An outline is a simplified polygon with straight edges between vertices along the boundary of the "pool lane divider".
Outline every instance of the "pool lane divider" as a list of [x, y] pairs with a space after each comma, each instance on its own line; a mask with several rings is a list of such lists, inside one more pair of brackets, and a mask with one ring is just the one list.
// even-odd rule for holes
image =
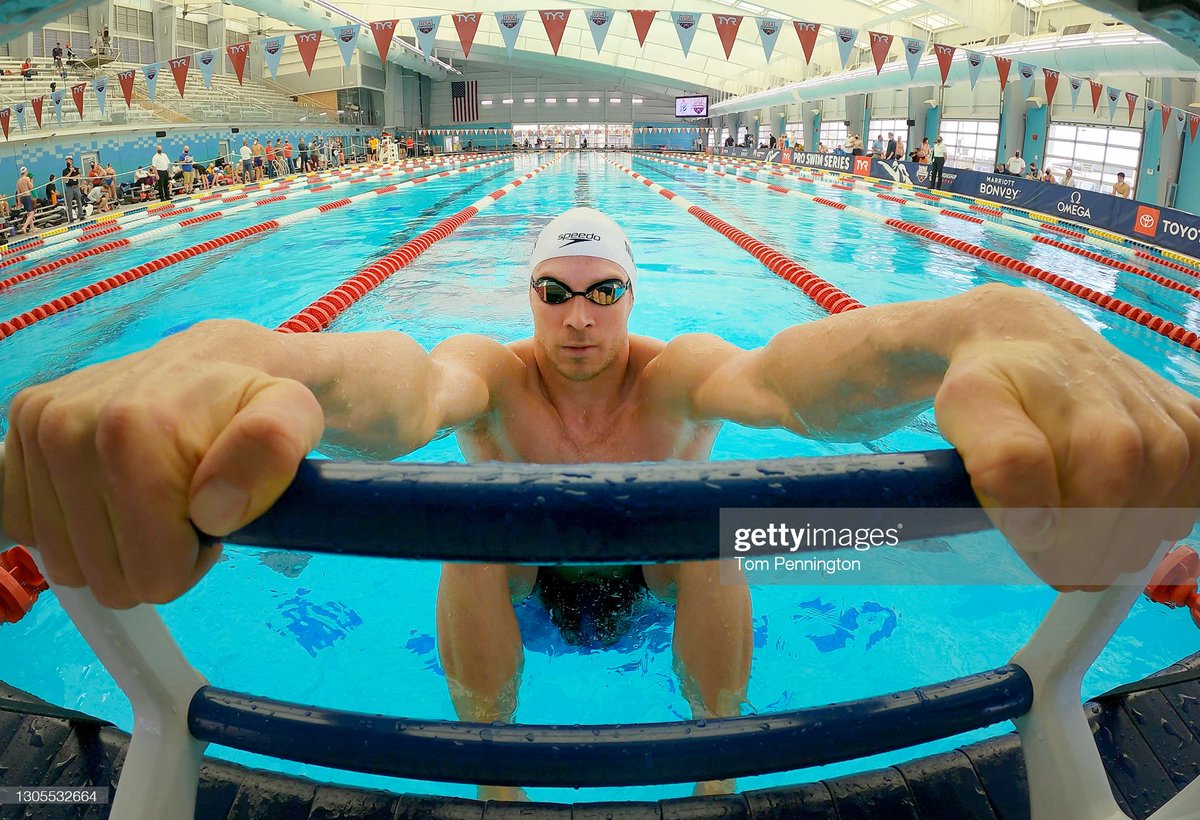
[[813, 196], [793, 189], [756, 180], [749, 180], [753, 183], [787, 195], [793, 195], [848, 212], [866, 219], [940, 244], [1037, 279], [1053, 287], [1090, 302], [1101, 308], [1136, 322], [1176, 343], [1193, 350], [1200, 351], [1200, 335], [1182, 326], [1123, 301], [1028, 263], [896, 218], [889, 218], [861, 208]]
[[[821, 308], [831, 314], [839, 313], [864, 307], [858, 300], [808, 269], [778, 251], [671, 191], [634, 171], [611, 160], [606, 161], [665, 198], [677, 207], [681, 208], [749, 253], [775, 274], [798, 287]], [[829, 202], [836, 207], [841, 204]]]
[[500, 199], [560, 160], [563, 155], [556, 155], [554, 159], [515, 179], [471, 205], [444, 219], [380, 259], [367, 266], [338, 286], [313, 302], [277, 327], [277, 331], [287, 333], [319, 332], [327, 328], [354, 304], [399, 270], [408, 265], [435, 243], [447, 237], [480, 212], [492, 206]]
[[327, 203], [242, 229], [175, 252], [109, 277], [38, 306], [9, 320], [0, 322], [0, 341], [33, 324], [115, 288], [187, 259], [271, 230], [301, 221], [323, 213], [412, 185], [416, 185], [436, 177], [446, 177], [508, 162], [510, 157], [450, 170], [443, 170], [436, 174], [391, 184], [355, 196]]
[[[962, 212], [936, 207], [890, 194], [876, 193], [876, 197], [884, 200], [933, 210], [941, 215], [960, 219], [1018, 235], [1022, 238], [1050, 246], [1079, 255], [1106, 266], [1142, 277], [1170, 289], [1200, 298], [1200, 290], [1123, 261], [1053, 239], [1041, 234], [1032, 234], [1013, 227], [985, 220]], [[1083, 234], [1046, 223], [1038, 223], [1038, 227], [1076, 238], [1083, 238]], [[706, 170], [699, 166], [639, 155], [650, 161], [656, 161], [702, 171]], [[745, 178], [737, 177], [738, 181], [750, 181]], [[780, 175], [773, 171], [772, 175]], [[761, 180], [753, 180], [761, 184]]]
[[[179, 222], [142, 232], [128, 238], [111, 242], [81, 251], [35, 267], [14, 276], [0, 280], [0, 291], [92, 256], [133, 245], [140, 244], [152, 239], [160, 239], [189, 226], [221, 217], [228, 216], [247, 209], [285, 200], [289, 195], [282, 194], [237, 206], [227, 210], [219, 210], [199, 217], [184, 219]], [[80, 238], [79, 242], [100, 236], [100, 231]], [[298, 189], [291, 194], [310, 193], [318, 189]], [[356, 178], [361, 181], [377, 179], [380, 174]], [[108, 232], [119, 230], [121, 226], [103, 229]], [[183, 209], [175, 213], [184, 213]], [[327, 184], [324, 188], [332, 187]]]

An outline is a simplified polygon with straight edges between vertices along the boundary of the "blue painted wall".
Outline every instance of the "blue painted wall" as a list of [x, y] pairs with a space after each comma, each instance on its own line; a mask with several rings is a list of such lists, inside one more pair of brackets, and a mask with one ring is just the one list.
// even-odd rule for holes
[[1049, 106], [1029, 106], [1026, 111], [1026, 125], [1022, 155], [1028, 164], [1036, 164], [1039, 170], [1043, 170], [1046, 144], [1047, 125]]
[[[1159, 172], [1160, 156], [1162, 139], [1161, 112], [1157, 108], [1145, 117], [1145, 124], [1143, 128], [1143, 146], [1134, 196], [1139, 201], [1154, 204], [1158, 204]], [[1189, 178], [1181, 174], [1181, 181]], [[1191, 185], [1181, 185], [1180, 187], [1194, 187]]]
[[1200, 214], [1200, 185], [1189, 183], [1184, 185], [1184, 181], [1200, 180], [1200, 133], [1195, 141], [1191, 139], [1189, 131], [1185, 127], [1184, 138], [1184, 144], [1180, 169], [1178, 177], [1180, 181], [1175, 204], [1175, 208], [1193, 213]]
[[940, 127], [940, 107], [932, 107], [926, 112], [924, 134], [929, 140], [932, 147]]

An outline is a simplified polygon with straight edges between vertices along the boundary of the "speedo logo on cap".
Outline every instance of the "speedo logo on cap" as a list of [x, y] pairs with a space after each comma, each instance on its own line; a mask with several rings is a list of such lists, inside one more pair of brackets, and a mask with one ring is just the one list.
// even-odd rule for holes
[[600, 235], [592, 233], [567, 232], [558, 235], [557, 240], [563, 243], [560, 247], [561, 248], [581, 242], [592, 241], [603, 241]]

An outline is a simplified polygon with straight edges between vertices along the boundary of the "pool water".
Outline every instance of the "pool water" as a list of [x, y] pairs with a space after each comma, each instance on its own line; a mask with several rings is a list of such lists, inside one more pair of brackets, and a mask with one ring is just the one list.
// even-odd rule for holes
[[[744, 347], [760, 346], [781, 329], [825, 315], [799, 289], [769, 273], [747, 253], [593, 154], [567, 154], [414, 260], [335, 321], [332, 332], [402, 330], [428, 348], [455, 332], [484, 332], [504, 342], [530, 335], [526, 262], [538, 229], [565, 208], [584, 204], [612, 214], [630, 234], [640, 274], [631, 331], [665, 339], [686, 332], [710, 331]], [[159, 610], [192, 663], [216, 686], [336, 708], [427, 718], [454, 718], [435, 646], [434, 605], [439, 568], [434, 564], [325, 556], [226, 547], [226, 558], [191, 593]], [[1051, 591], [1038, 585], [980, 586], [915, 585], [985, 547], [1001, 572], [1021, 577], [1020, 563], [995, 533], [931, 540], [916, 550], [895, 550], [896, 586], [760, 586], [753, 590], [755, 645], [747, 711], [765, 713], [889, 692], [1000, 666], [1024, 643], [1054, 599]], [[273, 327], [389, 251], [550, 157], [531, 153], [504, 164], [404, 189], [184, 261], [29, 327], [0, 343], [0, 433], [16, 391], [74, 369], [133, 352], [204, 318], [237, 316]], [[1112, 342], [1195, 395], [1200, 395], [1200, 361], [1194, 353], [1108, 311], [972, 257], [790, 196], [623, 155], [614, 158], [776, 248], [868, 305], [951, 295], [991, 281], [1045, 290]], [[635, 610], [636, 628], [610, 649], [567, 647], [535, 603], [518, 607], [527, 653], [517, 720], [528, 723], [639, 722], [690, 718], [671, 665], [672, 612], [647, 600]], [[47, 699], [131, 727], [130, 706], [49, 594], [21, 623], [0, 628], [0, 678]], [[821, 195], [903, 218], [1037, 264], [1199, 331], [1194, 299], [1075, 255], [934, 213], [826, 188]], [[115, 251], [0, 292], [0, 311], [5, 317], [142, 262], [253, 223], [385, 184], [381, 181], [297, 198], [198, 226], [141, 249]], [[1199, 649], [1200, 635], [1185, 614], [1140, 601], [1084, 681], [1088, 695], [1143, 676]], [[714, 459], [750, 459], [945, 448], [929, 411], [889, 436], [861, 444], [835, 444], [728, 425], [716, 441]], [[209, 754], [287, 772], [394, 790], [473, 796], [473, 786], [416, 782], [331, 771], [210, 746]], [[894, 754], [813, 770], [743, 779], [741, 789], [793, 783], [903, 760], [1011, 728], [1001, 726]], [[689, 794], [691, 784], [625, 789], [531, 789], [531, 797], [548, 800], [649, 799]], [[405, 457], [411, 461], [462, 461], [454, 440], [447, 437]]]

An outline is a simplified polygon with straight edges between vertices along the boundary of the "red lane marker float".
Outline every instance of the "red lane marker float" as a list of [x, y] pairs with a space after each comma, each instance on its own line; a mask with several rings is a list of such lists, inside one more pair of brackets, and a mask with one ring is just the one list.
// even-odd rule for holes
[[[284, 201], [287, 197], [283, 195], [279, 195], [266, 198], [255, 203], [256, 207], [281, 201]], [[355, 180], [358, 181], [365, 181], [363, 180]]]
[[847, 208], [846, 204], [826, 199], [822, 197], [812, 197], [812, 201], [841, 210]]
[[993, 208], [976, 204], [968, 205], [968, 209], [987, 214], [998, 217], [1003, 217], [1003, 211]]
[[211, 213], [182, 220], [179, 224], [182, 226], [187, 226], [215, 219], [223, 215], [223, 211], [216, 211]]
[[1037, 242], [1068, 251], [1116, 269], [1142, 277], [1174, 290], [1187, 293], [1193, 296], [1200, 297], [1200, 289], [1179, 283], [1122, 261], [1116, 260], [1088, 250], [1075, 247], [1044, 236], [1036, 235], [1032, 239]]
[[[379, 260], [366, 267], [338, 287], [321, 297], [281, 324], [276, 330], [290, 333], [319, 332], [329, 326], [352, 305], [400, 269], [406, 266], [435, 243], [447, 237], [482, 210], [476, 203], [443, 220]], [[507, 194], [506, 188], [514, 188], [536, 175], [551, 164], [546, 163], [485, 197], [495, 202]]]
[[1158, 257], [1144, 251], [1134, 249], [1134, 253], [1137, 257], [1148, 260], [1169, 268], [1175, 270], [1185, 273], [1200, 279], [1200, 272], [1173, 261]]
[[956, 218], [978, 224], [982, 224], [985, 220], [971, 215], [946, 209], [940, 209], [939, 214], [946, 216]]
[[854, 187], [850, 185], [846, 185], [838, 183], [832, 183], [830, 187], [835, 189], [849, 191], [853, 191]]
[[19, 255], [3, 261], [0, 261], [0, 269], [19, 263], [27, 259], [25, 255]]
[[884, 224], [902, 231], [934, 241], [984, 260], [1036, 278], [1056, 288], [1089, 301], [1100, 307], [1132, 320], [1169, 339], [1193, 350], [1200, 350], [1200, 335], [1121, 300], [1109, 296], [1058, 275], [1005, 255], [896, 219], [887, 219]]
[[327, 190], [333, 186], [329, 184], [324, 185], [318, 186], [308, 189], [312, 192], [317, 192]]
[[103, 253], [118, 248], [125, 247], [131, 244], [130, 239], [121, 239], [78, 252], [42, 265], [35, 267], [15, 276], [0, 281], [0, 291], [17, 284], [89, 257]]
[[[272, 220], [181, 250], [86, 286], [35, 308], [0, 324], [0, 339], [6, 338], [14, 333], [47, 317], [67, 309], [102, 293], [184, 260], [233, 242], [279, 227], [279, 222]], [[86, 255], [98, 249], [92, 249], [81, 254]]]
[[179, 214], [191, 212], [195, 210], [195, 206], [185, 206], [187, 207], [177, 208], [157, 213], [156, 215], [161, 219], [165, 219]]
[[909, 202], [907, 199], [889, 194], [881, 193], [876, 194], [877, 198], [900, 204], [906, 204]]
[[1055, 225], [1051, 224], [1044, 224], [1041, 229], [1052, 231], [1079, 240], [1084, 240], [1087, 238], [1084, 234]]

